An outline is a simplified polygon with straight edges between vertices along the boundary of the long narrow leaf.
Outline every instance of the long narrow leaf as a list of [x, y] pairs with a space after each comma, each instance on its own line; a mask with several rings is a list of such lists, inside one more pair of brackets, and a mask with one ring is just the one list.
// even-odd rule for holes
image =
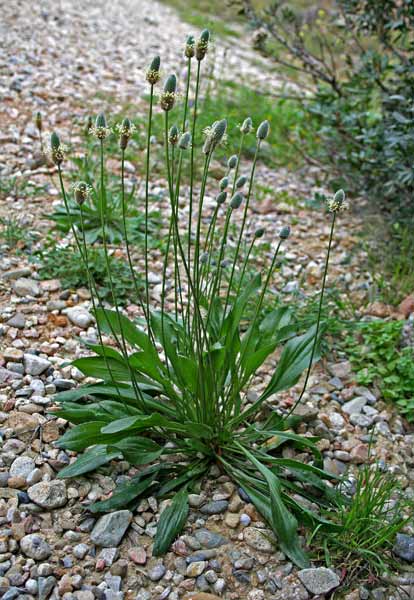
[[175, 495], [170, 505], [162, 512], [158, 523], [157, 530], [154, 542], [153, 551], [153, 556], [159, 556], [167, 552], [171, 544], [181, 532], [187, 519], [189, 510], [188, 493], [184, 488]]

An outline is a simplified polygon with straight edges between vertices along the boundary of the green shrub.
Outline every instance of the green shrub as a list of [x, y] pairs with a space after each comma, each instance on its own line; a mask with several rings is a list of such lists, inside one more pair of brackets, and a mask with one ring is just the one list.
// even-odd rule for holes
[[[65, 289], [75, 289], [89, 286], [88, 273], [79, 251], [71, 247], [62, 247], [50, 245], [35, 254], [34, 259], [38, 264], [38, 273], [41, 279], [47, 279], [58, 278]], [[112, 275], [116, 301], [123, 305], [127, 304], [134, 295], [135, 289], [128, 264], [125, 260], [110, 256], [109, 261]], [[91, 248], [88, 254], [89, 270], [98, 289], [101, 299], [114, 303], [111, 291], [103, 248]]]
[[[176, 110], [176, 75], [167, 77], [159, 99], [163, 111], [165, 168], [170, 204], [168, 233], [165, 244], [161, 299], [157, 306], [150, 303], [148, 283], [149, 261], [145, 234], [145, 293], [135, 290], [144, 316], [138, 323], [127, 318], [116, 301], [114, 311], [105, 308], [90, 265], [90, 250], [83, 225], [84, 206], [91, 192], [86, 182], [78, 182], [74, 191], [80, 217], [79, 231], [72, 223], [72, 233], [87, 271], [100, 343], [90, 346], [95, 355], [75, 360], [74, 365], [98, 383], [60, 394], [58, 414], [75, 425], [62, 436], [58, 446], [84, 454], [58, 474], [62, 477], [73, 477], [93, 470], [119, 457], [140, 468], [135, 476], [117, 488], [109, 499], [94, 503], [89, 509], [96, 514], [120, 507], [135, 507], [144, 496], [173, 497], [170, 507], [161, 515], [152, 553], [156, 555], [164, 553], [183, 528], [188, 511], [188, 494], [215, 464], [242, 486], [275, 533], [282, 551], [299, 566], [309, 564], [296, 531], [300, 524], [332, 526], [318, 509], [309, 508], [308, 499], [317, 507], [334, 508], [344, 500], [327, 482], [336, 478], [323, 470], [323, 460], [313, 438], [293, 433], [291, 416], [272, 412], [266, 417], [258, 418], [268, 398], [299, 383], [302, 372], [307, 372], [297, 403], [301, 402], [313, 363], [319, 358], [323, 292], [315, 320], [307, 330], [298, 330], [291, 308], [283, 306], [265, 314], [262, 310], [281, 247], [289, 239], [290, 227], [283, 227], [279, 233], [246, 230], [257, 162], [269, 133], [269, 121], [262, 121], [253, 134], [251, 121], [241, 108], [238, 153], [229, 157], [226, 177], [218, 184], [215, 208], [207, 210], [205, 201], [212, 160], [221, 143], [234, 134], [223, 117], [208, 127], [202, 147], [197, 135], [200, 80], [203, 73], [203, 59], [208, 49], [209, 32], [205, 30], [197, 41], [189, 36], [186, 46], [188, 84], [196, 62], [195, 96], [190, 108], [187, 91], [181, 113]], [[108, 140], [112, 134], [102, 113], [91, 131], [98, 141], [98, 181], [92, 188], [98, 192], [104, 254], [111, 293], [115, 299], [114, 277], [108, 255], [105, 173]], [[160, 59], [156, 57], [147, 73], [150, 95], [146, 151], [145, 202], [141, 209], [148, 232], [151, 139], [154, 104], [154, 86], [158, 83]], [[278, 364], [251, 405], [246, 394], [267, 358], [277, 352]], [[64, 150], [56, 133], [51, 137], [51, 155], [57, 167], [63, 199], [71, 221], [71, 203], [63, 181]], [[247, 269], [253, 249], [266, 236], [272, 252], [271, 264], [261, 273]], [[329, 202], [331, 230], [322, 284], [324, 290], [337, 212], [347, 206], [342, 189]], [[123, 168], [126, 149], [135, 132], [130, 120], [124, 119], [117, 134]], [[245, 143], [251, 145], [254, 136], [254, 159], [246, 170], [240, 163]], [[282, 450], [287, 444], [307, 456], [284, 458]], [[121, 211], [126, 212], [125, 173], [121, 168]], [[129, 248], [127, 227], [123, 233], [133, 282], [135, 274]], [[228, 253], [229, 229], [235, 224], [237, 234], [233, 241], [234, 251]], [[196, 177], [195, 163], [202, 155], [204, 165], [200, 181]], [[111, 335], [116, 347], [103, 345], [103, 333]], [[180, 186], [186, 170], [189, 186]], [[223, 269], [229, 269], [228, 279], [223, 277]], [[179, 135], [176, 124], [186, 129]], [[238, 281], [236, 292], [232, 281]]]
[[[328, 171], [332, 186], [342, 185], [359, 194], [363, 191], [377, 202], [399, 207], [407, 205], [412, 215], [412, 197], [414, 189], [414, 170], [412, 164], [414, 145], [414, 124], [412, 100], [414, 92], [414, 68], [412, 31], [414, 26], [414, 12], [412, 3], [395, 0], [337, 0], [329, 12], [318, 11], [312, 19], [302, 11], [292, 10], [290, 2], [276, 1], [263, 11], [255, 9], [251, 0], [242, 0], [243, 9], [255, 27], [261, 32], [259, 47], [261, 51], [275, 59], [280, 65], [310, 82], [314, 89], [313, 96], [302, 98], [302, 104], [312, 117], [308, 122], [317, 144], [307, 153]], [[302, 137], [303, 149], [306, 153], [306, 139]]]
[[358, 324], [358, 334], [350, 336], [345, 340], [345, 348], [356, 372], [358, 383], [365, 385], [377, 385], [384, 399], [394, 401], [409, 420], [414, 420], [414, 351], [411, 346], [401, 347], [401, 338], [404, 321], [384, 321], [381, 320]]
[[324, 532], [321, 536], [319, 527], [315, 533], [314, 547], [320, 548], [320, 559], [330, 565], [346, 565], [348, 585], [365, 583], [371, 584], [377, 579], [398, 568], [398, 562], [393, 553], [396, 537], [408, 524], [414, 507], [413, 502], [405, 496], [396, 476], [383, 470], [377, 465], [367, 465], [358, 471], [355, 482], [355, 491], [351, 496], [350, 503], [339, 509], [335, 520], [341, 531], [340, 535]]

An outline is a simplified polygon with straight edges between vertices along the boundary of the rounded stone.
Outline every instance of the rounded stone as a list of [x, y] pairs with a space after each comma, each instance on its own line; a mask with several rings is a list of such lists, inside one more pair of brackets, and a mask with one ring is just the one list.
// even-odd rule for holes
[[26, 456], [18, 456], [13, 462], [11, 466], [9, 471], [10, 477], [21, 477], [26, 480], [29, 475], [35, 468], [35, 464], [34, 460], [30, 457]]
[[337, 574], [333, 571], [325, 567], [320, 567], [318, 568], [312, 568], [304, 569], [298, 572], [298, 577], [307, 590], [314, 595], [322, 595], [327, 594], [336, 588], [340, 585], [340, 580]]
[[30, 534], [23, 537], [20, 542], [20, 546], [23, 553], [30, 558], [39, 561], [44, 560], [50, 556], [52, 552], [50, 547], [43, 537], [37, 534]]
[[36, 504], [46, 509], [55, 509], [64, 506], [67, 502], [67, 496], [66, 485], [61, 481], [53, 481], [49, 482], [39, 482], [28, 489], [29, 498]]

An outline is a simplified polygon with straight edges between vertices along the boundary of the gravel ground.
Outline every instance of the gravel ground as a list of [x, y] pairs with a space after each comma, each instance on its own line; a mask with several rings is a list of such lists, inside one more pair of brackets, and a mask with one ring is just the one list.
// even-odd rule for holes
[[[56, 480], [56, 473], [73, 459], [73, 453], [58, 450], [53, 444], [67, 427], [66, 421], [47, 414], [55, 392], [68, 389], [85, 380], [67, 361], [85, 352], [77, 338], [96, 336], [87, 290], [64, 290], [58, 280], [42, 281], [25, 252], [19, 254], [4, 247], [0, 249], [0, 341], [2, 352], [0, 360], [0, 594], [5, 599], [124, 600], [186, 600], [303, 600], [327, 597], [340, 586], [344, 565], [299, 572], [269, 539], [269, 530], [246, 496], [214, 467], [199, 494], [192, 494], [190, 519], [183, 533], [163, 560], [151, 557], [152, 542], [161, 508], [155, 497], [143, 502], [133, 514], [122, 510], [97, 520], [84, 511], [90, 503], [107, 496], [131, 472], [129, 464], [121, 461], [98, 473], [63, 482]], [[32, 114], [41, 109], [48, 126], [70, 133], [73, 121], [91, 110], [116, 109], [131, 99], [136, 103], [143, 92], [143, 72], [151, 56], [161, 53], [166, 72], [175, 66], [179, 47], [190, 28], [165, 6], [146, 0], [103, 2], [98, 6], [65, 0], [58, 3], [11, 1], [1, 9], [0, 29], [3, 45], [0, 57], [0, 176], [22, 176], [37, 184], [47, 183], [47, 193], [28, 199], [11, 192], [0, 204], [0, 215], [17, 215], [43, 239], [51, 224], [44, 216], [57, 197], [39, 157]], [[328, 358], [315, 369], [302, 411], [308, 429], [319, 436], [326, 469], [339, 475], [366, 462], [373, 428], [372, 455], [398, 475], [407, 494], [413, 494], [414, 474], [413, 434], [397, 413], [372, 390], [358, 386], [346, 358]], [[312, 213], [304, 204], [274, 203], [270, 197], [263, 201], [253, 217], [254, 225], [264, 225], [270, 233], [286, 223], [297, 223], [285, 254], [284, 268], [275, 284], [286, 295], [319, 284], [329, 230], [324, 215]], [[356, 249], [356, 218], [346, 214], [338, 227], [330, 276], [339, 288], [359, 305], [365, 303], [371, 276], [363, 271], [363, 254]], [[214, 68], [241, 75], [264, 86], [268, 79], [252, 60], [248, 48], [240, 43], [235, 51], [229, 45], [210, 58]], [[309, 197], [313, 178], [309, 170], [294, 177], [283, 169], [273, 172], [260, 165], [258, 178], [270, 188], [301, 198]], [[414, 598], [414, 589], [406, 585], [399, 593], [377, 584], [368, 590], [362, 582], [352, 590], [334, 595], [348, 600]], [[409, 562], [414, 562], [412, 523], [405, 538], [400, 539], [398, 552]], [[157, 275], [161, 256], [153, 251], [153, 298], [158, 298]], [[297, 389], [277, 400], [283, 408], [292, 405]], [[164, 181], [154, 182], [154, 193], [165, 191]], [[205, 205], [214, 199], [212, 189]], [[161, 198], [159, 208], [166, 208]]]

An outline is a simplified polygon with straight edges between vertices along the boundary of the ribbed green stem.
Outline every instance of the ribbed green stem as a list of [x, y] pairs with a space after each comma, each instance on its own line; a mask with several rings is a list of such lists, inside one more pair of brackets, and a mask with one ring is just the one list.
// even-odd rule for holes
[[[245, 228], [253, 184], [256, 165], [260, 146], [260, 140], [258, 140], [253, 161], [249, 182], [249, 186], [244, 208], [243, 216], [237, 243], [236, 249], [233, 260], [230, 278], [227, 290], [225, 306], [223, 313], [223, 321], [225, 319], [230, 297], [236, 265], [238, 260], [242, 238]], [[240, 150], [241, 153], [242, 146]]]
[[336, 212], [333, 212], [327, 253], [325, 262], [323, 278], [322, 287], [319, 303], [316, 329], [314, 341], [312, 348], [310, 359], [301, 393], [298, 399], [290, 410], [287, 416], [291, 415], [300, 403], [306, 390], [310, 375], [318, 341], [324, 296], [330, 257], [334, 231], [336, 216]]
[[150, 93], [150, 98], [148, 122], [147, 133], [146, 156], [145, 192], [145, 235], [144, 239], [145, 281], [146, 314], [148, 332], [152, 334], [150, 313], [149, 290], [149, 283], [148, 278], [149, 274], [148, 255], [148, 235], [149, 213], [149, 187], [150, 165], [150, 151], [151, 141], [152, 119], [154, 92], [154, 86], [151, 84]]
[[100, 207], [101, 225], [103, 242], [105, 261], [108, 279], [109, 281], [111, 294], [117, 317], [121, 338], [121, 342], [120, 349], [123, 355], [130, 373], [132, 383], [136, 397], [140, 400], [143, 406], [145, 406], [145, 402], [140, 389], [136, 381], [135, 375], [129, 363], [128, 353], [118, 304], [113, 282], [109, 257], [108, 247], [106, 237], [106, 195], [104, 179], [104, 156], [103, 141], [101, 138], [100, 143], [100, 190], [101, 198]]

